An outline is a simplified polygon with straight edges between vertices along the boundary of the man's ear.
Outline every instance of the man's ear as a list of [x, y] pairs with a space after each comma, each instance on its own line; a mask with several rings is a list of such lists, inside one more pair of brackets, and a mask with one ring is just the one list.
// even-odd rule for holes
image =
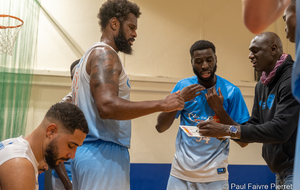
[[277, 54], [277, 48], [278, 50], [277, 44], [273, 43], [275, 44], [272, 44], [270, 48], [272, 56], [273, 55]]
[[217, 63], [217, 56], [215, 55], [216, 65]]
[[120, 26], [120, 24], [119, 20], [115, 17], [114, 17], [112, 18], [111, 18], [109, 22], [110, 24], [110, 28], [114, 31], [118, 30]]
[[51, 138], [52, 136], [57, 134], [58, 130], [58, 128], [56, 124], [55, 123], [51, 123], [47, 126], [46, 131], [46, 137], [47, 137]]

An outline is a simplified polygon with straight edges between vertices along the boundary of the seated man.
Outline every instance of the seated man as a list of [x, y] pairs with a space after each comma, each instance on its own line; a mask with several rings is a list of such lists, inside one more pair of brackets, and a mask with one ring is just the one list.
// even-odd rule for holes
[[57, 103], [49, 109], [41, 123], [32, 133], [25, 137], [22, 136], [5, 140], [0, 143], [0, 190], [38, 190], [38, 178], [39, 170], [46, 169], [45, 163], [52, 168], [69, 159], [75, 157], [75, 153], [78, 146], [81, 146], [89, 130], [87, 124], [86, 120], [81, 110], [77, 106], [67, 103]]

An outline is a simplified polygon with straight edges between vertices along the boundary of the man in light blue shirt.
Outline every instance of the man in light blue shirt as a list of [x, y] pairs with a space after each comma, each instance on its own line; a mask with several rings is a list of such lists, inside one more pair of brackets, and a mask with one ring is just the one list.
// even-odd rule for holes
[[[180, 91], [185, 101], [185, 107], [181, 110], [168, 113], [163, 112], [158, 116], [156, 128], [159, 132], [163, 132], [170, 128], [175, 118], [180, 117], [180, 125], [187, 126], [192, 126], [196, 127], [199, 122], [212, 118], [212, 121], [230, 124], [241, 123], [248, 121], [249, 115], [245, 102], [239, 88], [228, 81], [215, 74], [217, 66], [217, 58], [214, 44], [208, 41], [203, 40], [199, 40], [192, 45], [190, 49], [192, 68], [196, 76], [180, 80], [173, 89], [172, 93]], [[176, 151], [173, 161], [167, 189], [170, 190], [189, 190], [187, 189], [219, 190], [228, 188], [228, 172], [227, 168], [228, 164], [229, 142], [229, 138], [221, 139], [206, 137], [189, 137], [182, 129], [178, 127], [178, 133], [176, 139]], [[240, 143], [241, 146], [246, 146], [247, 144]]]

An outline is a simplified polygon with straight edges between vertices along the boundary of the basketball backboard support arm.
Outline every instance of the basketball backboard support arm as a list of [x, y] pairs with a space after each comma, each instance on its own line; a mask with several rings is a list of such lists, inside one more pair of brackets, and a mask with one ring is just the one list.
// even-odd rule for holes
[[46, 16], [54, 26], [58, 29], [59, 33], [66, 42], [70, 48], [76, 55], [79, 59], [80, 58], [84, 55], [85, 52], [78, 44], [68, 33], [51, 15], [49, 13], [40, 3], [41, 2], [35, 1], [40, 7], [43, 11]]

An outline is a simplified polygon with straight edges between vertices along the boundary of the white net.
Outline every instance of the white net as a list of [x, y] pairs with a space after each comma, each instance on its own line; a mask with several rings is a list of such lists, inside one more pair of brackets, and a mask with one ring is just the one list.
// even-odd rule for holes
[[23, 24], [23, 21], [19, 18], [13, 16], [7, 15], [1, 15], [0, 13], [0, 54], [4, 54], [6, 53], [10, 55], [12, 55], [13, 46], [18, 36], [20, 30]]

